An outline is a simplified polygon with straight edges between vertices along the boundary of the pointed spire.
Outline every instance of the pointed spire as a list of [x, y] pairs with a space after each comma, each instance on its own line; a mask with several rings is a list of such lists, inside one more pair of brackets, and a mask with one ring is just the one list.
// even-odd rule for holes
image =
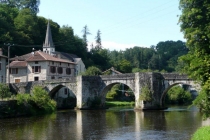
[[45, 41], [43, 45], [43, 47], [53, 47], [54, 49], [54, 46], [52, 38], [51, 30], [49, 20], [48, 21], [46, 34]]

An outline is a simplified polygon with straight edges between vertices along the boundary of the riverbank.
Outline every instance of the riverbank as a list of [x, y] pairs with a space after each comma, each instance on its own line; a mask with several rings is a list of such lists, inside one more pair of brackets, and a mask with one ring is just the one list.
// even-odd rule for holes
[[192, 138], [192, 140], [199, 140], [197, 139], [202, 140], [206, 140], [210, 139], [210, 126], [204, 126], [202, 127], [201, 127], [198, 129], [197, 130], [193, 135]]
[[135, 102], [134, 101], [130, 102], [124, 101], [106, 101], [106, 106], [110, 107], [115, 106], [134, 106], [135, 104]]

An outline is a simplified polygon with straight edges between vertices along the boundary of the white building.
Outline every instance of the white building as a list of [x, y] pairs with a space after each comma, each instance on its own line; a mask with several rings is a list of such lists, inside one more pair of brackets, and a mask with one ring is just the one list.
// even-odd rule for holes
[[10, 63], [10, 68], [9, 72], [10, 78], [10, 83], [15, 83], [32, 81], [47, 80], [56, 79], [67, 78], [71, 76], [75, 76], [75, 63], [71, 61], [66, 60], [57, 58], [46, 53], [41, 51], [37, 51], [23, 56], [21, 58], [25, 57], [25, 61], [20, 61], [18, 58], [20, 57], [14, 57], [17, 59]]

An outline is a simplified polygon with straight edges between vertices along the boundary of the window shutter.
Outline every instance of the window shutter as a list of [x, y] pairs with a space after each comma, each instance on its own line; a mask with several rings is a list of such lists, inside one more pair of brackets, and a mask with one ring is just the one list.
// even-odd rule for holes
[[52, 66], [50, 66], [49, 69], [50, 73], [52, 73]]
[[41, 66], [37, 67], [40, 69], [38, 70], [40, 74], [41, 72]]
[[32, 73], [34, 73], [34, 66], [32, 66]]

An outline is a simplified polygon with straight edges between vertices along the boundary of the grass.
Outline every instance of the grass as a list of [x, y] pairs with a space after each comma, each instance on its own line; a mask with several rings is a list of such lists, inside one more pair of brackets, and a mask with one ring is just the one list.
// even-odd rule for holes
[[124, 101], [106, 101], [106, 106], [134, 106], [135, 104], [135, 102], [134, 101], [130, 102]]
[[191, 140], [209, 140], [210, 138], [210, 126], [203, 126], [205, 127], [200, 127], [193, 135]]

